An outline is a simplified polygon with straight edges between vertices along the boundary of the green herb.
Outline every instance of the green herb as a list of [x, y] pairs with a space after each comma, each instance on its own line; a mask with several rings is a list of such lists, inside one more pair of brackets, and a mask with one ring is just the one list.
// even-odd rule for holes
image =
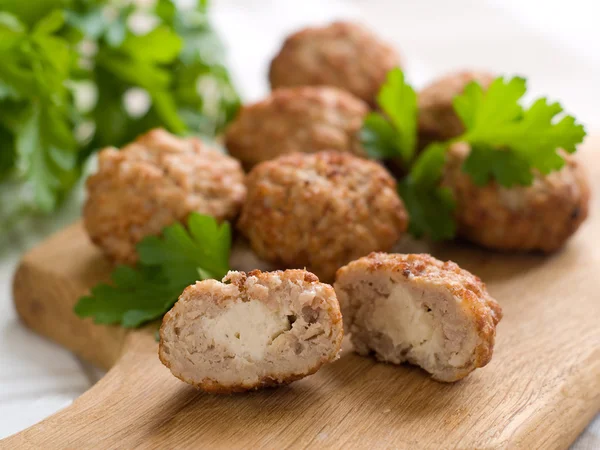
[[562, 115], [563, 109], [559, 103], [550, 103], [544, 98], [536, 100], [528, 109], [523, 108], [519, 103], [526, 91], [526, 80], [516, 77], [508, 80], [496, 78], [485, 92], [479, 84], [473, 82], [466, 86], [464, 93], [454, 98], [454, 107], [466, 129], [465, 133], [453, 140], [470, 143], [472, 150], [463, 166], [463, 170], [470, 175], [476, 184], [483, 185], [494, 179], [505, 188], [517, 185], [530, 185], [533, 180], [533, 169], [545, 175], [564, 166], [564, 159], [558, 152], [559, 148], [571, 153], [576, 151], [577, 144], [581, 143], [586, 134], [583, 126], [577, 123], [574, 117], [567, 115]]
[[124, 328], [137, 327], [146, 322], [159, 318], [170, 309], [184, 289], [196, 281], [211, 278], [222, 279], [229, 269], [228, 263], [231, 243], [231, 231], [228, 223], [218, 224], [213, 217], [192, 213], [188, 219], [187, 229], [180, 224], [175, 224], [165, 228], [161, 237], [147, 237], [138, 244], [139, 262], [135, 268], [122, 265], [116, 267], [112, 274], [112, 285], [101, 283], [91, 289], [91, 295], [82, 297], [74, 308], [75, 313], [81, 317], [92, 317], [97, 324], [121, 324]]
[[[200, 1], [196, 8], [185, 10], [175, 8], [175, 0], [158, 0], [153, 8], [141, 9], [128, 2], [91, 0], [42, 0], [32, 1], [0, 0], [0, 189], [3, 199], [0, 203], [0, 226], [5, 232], [21, 215], [53, 212], [77, 181], [88, 156], [99, 148], [110, 145], [121, 146], [152, 127], [164, 127], [175, 133], [197, 133], [212, 137], [218, 134], [238, 109], [239, 101], [222, 60], [223, 48], [208, 21], [205, 1]], [[133, 94], [148, 98], [147, 110], [132, 111], [126, 100]], [[149, 19], [150, 29], [132, 30], [129, 25], [136, 14], [145, 14]]]
[[[75, 165], [77, 150], [77, 143], [71, 131], [74, 125], [69, 113], [70, 94], [66, 86], [70, 67], [76, 56], [66, 40], [56, 35], [56, 31], [64, 25], [64, 15], [56, 9], [30, 27], [8, 12], [0, 12], [0, 129], [0, 151], [3, 155], [0, 175], [6, 180], [16, 172], [29, 185], [28, 200], [43, 212], [52, 211], [61, 195], [70, 188], [79, 174]], [[38, 16], [33, 9], [28, 10], [27, 18]]]
[[366, 117], [360, 134], [362, 143], [370, 157], [377, 159], [384, 159], [399, 158], [405, 165], [409, 167], [415, 152], [416, 140], [417, 103], [415, 90], [405, 81], [404, 73], [397, 68], [390, 71], [385, 82], [377, 96], [377, 103], [382, 112], [371, 112]]
[[453, 215], [455, 204], [451, 191], [447, 188], [439, 186], [439, 182], [442, 176], [446, 157], [446, 148], [444, 144], [438, 143], [431, 143], [417, 158], [409, 174], [399, 181], [398, 189], [409, 213], [410, 220], [409, 225], [409, 232], [416, 237], [428, 236], [435, 240], [451, 239], [455, 234], [456, 226]]
[[470, 143], [471, 150], [461, 169], [470, 176], [474, 183], [481, 186], [494, 181], [505, 187], [531, 184], [536, 170], [543, 174], [558, 170], [565, 164], [559, 148], [572, 154], [585, 136], [585, 129], [571, 116], [563, 114], [563, 108], [557, 103], [550, 103], [543, 97], [526, 109], [520, 103], [526, 91], [526, 80], [518, 77], [508, 79], [496, 78], [486, 91], [476, 81], [467, 85], [463, 93], [454, 99], [453, 105], [466, 130], [462, 135], [447, 141], [430, 144], [415, 160], [416, 125], [417, 113], [415, 91], [407, 84], [400, 69], [392, 69], [378, 96], [378, 103], [383, 113], [370, 113], [365, 119], [361, 133], [362, 142], [368, 154], [375, 159], [400, 159], [408, 173], [398, 184], [398, 190], [406, 205], [410, 218], [409, 232], [417, 237], [428, 236], [436, 240], [450, 239], [455, 236], [456, 226], [453, 215], [455, 204], [452, 193], [448, 188], [440, 186], [448, 147], [456, 142]]

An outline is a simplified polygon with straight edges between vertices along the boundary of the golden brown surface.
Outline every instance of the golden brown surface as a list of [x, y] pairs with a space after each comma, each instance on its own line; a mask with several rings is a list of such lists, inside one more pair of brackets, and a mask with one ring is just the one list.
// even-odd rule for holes
[[[353, 344], [365, 355], [375, 351], [379, 360], [394, 362], [408, 361], [421, 366], [426, 365], [436, 380], [449, 382], [461, 379], [477, 368], [483, 367], [491, 361], [494, 346], [496, 326], [502, 317], [502, 311], [499, 305], [489, 294], [484, 283], [480, 279], [451, 261], [443, 262], [427, 254], [400, 254], [372, 253], [339, 269], [336, 275], [335, 289], [343, 309], [345, 326], [350, 330]], [[373, 318], [377, 308], [383, 308], [385, 298], [390, 296], [395, 286], [403, 286], [403, 293], [413, 296], [410, 300], [417, 308], [433, 318], [435, 329], [433, 334], [426, 333], [423, 342], [416, 344], [406, 342], [395, 347], [389, 337], [382, 336], [385, 331], [374, 327]], [[459, 364], [451, 362], [459, 357], [464, 361]], [[411, 330], [404, 330], [403, 336], [411, 335]], [[438, 342], [434, 342], [436, 337], [435, 333], [439, 334]], [[424, 343], [431, 344], [426, 348], [422, 347]], [[433, 364], [425, 359], [435, 359]]]
[[464, 130], [464, 126], [454, 110], [453, 105], [453, 98], [463, 92], [466, 85], [473, 81], [478, 82], [485, 89], [489, 86], [495, 77], [491, 73], [472, 71], [464, 71], [446, 75], [434, 81], [418, 93], [418, 131], [421, 148], [431, 141], [443, 141], [460, 135]]
[[[335, 292], [331, 286], [320, 282], [316, 276], [304, 270], [293, 270], [266, 272], [256, 270], [247, 274], [243, 272], [230, 272], [221, 283], [215, 280], [204, 280], [186, 288], [173, 308], [164, 316], [160, 332], [159, 358], [177, 378], [205, 391], [215, 393], [231, 393], [287, 384], [317, 372], [321, 366], [338, 358], [343, 336], [342, 318]], [[287, 317], [288, 329], [279, 331], [270, 340], [262, 358], [254, 358], [246, 351], [235, 351], [230, 346], [221, 344], [208, 334], [201, 323], [218, 319], [219, 315], [242, 303], [260, 302], [270, 313]], [[236, 337], [231, 336], [232, 340], [243, 341], [249, 337], [238, 331]], [[253, 328], [252, 333], [260, 335], [265, 331]]]
[[451, 147], [443, 184], [453, 190], [457, 203], [456, 211], [459, 235], [465, 239], [488, 248], [500, 250], [521, 251], [540, 250], [546, 252], [557, 251], [575, 233], [588, 216], [590, 192], [587, 176], [577, 156], [566, 155], [566, 165], [559, 171], [546, 175], [536, 173], [532, 186], [502, 187], [493, 182], [481, 187], [474, 185], [469, 176], [462, 172], [461, 166], [469, 151], [467, 144], [458, 143]]
[[166, 225], [184, 221], [192, 211], [213, 216], [220, 220], [232, 219], [236, 216], [245, 197], [244, 174], [238, 162], [234, 159], [208, 147], [196, 138], [181, 139], [161, 129], [154, 129], [122, 149], [108, 148], [99, 152], [99, 167], [97, 173], [87, 179], [88, 196], [83, 215], [86, 228], [93, 242], [116, 262], [133, 263], [137, 261], [136, 244], [146, 236], [159, 234]]
[[306, 268], [326, 282], [332, 280], [337, 269], [350, 261], [373, 251], [385, 251], [390, 249], [407, 228], [407, 215], [402, 202], [396, 192], [394, 179], [377, 163], [339, 152], [322, 152], [313, 154], [295, 153], [259, 164], [247, 176], [248, 196], [241, 213], [238, 228], [249, 240], [252, 248], [259, 257], [284, 267]]
[[258, 163], [287, 153], [298, 152], [312, 153], [324, 150], [339, 150], [363, 156], [364, 152], [357, 134], [362, 126], [363, 119], [369, 108], [364, 102], [347, 92], [333, 87], [315, 86], [301, 86], [299, 87], [277, 89], [262, 101], [242, 107], [235, 120], [229, 125], [226, 135], [226, 145], [230, 154], [241, 161], [245, 167], [251, 167]]
[[272, 89], [288, 86], [311, 85], [332, 85], [348, 91], [375, 107], [375, 98], [389, 70], [400, 65], [399, 57], [395, 50], [362, 26], [347, 22], [336, 22], [324, 27], [303, 29], [289, 36], [271, 63], [269, 74]]

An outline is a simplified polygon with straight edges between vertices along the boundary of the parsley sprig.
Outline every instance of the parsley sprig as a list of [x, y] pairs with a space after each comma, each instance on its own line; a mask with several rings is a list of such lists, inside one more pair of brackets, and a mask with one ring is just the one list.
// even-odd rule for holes
[[466, 128], [465, 132], [453, 140], [469, 143], [473, 149], [463, 165], [463, 170], [470, 175], [476, 184], [483, 185], [494, 179], [505, 188], [517, 185], [530, 185], [533, 180], [533, 169], [545, 174], [561, 169], [565, 162], [558, 150], [562, 149], [570, 153], [575, 152], [577, 144], [581, 143], [586, 134], [583, 126], [577, 123], [573, 116], [563, 114], [563, 107], [558, 103], [550, 103], [544, 98], [538, 99], [527, 109], [519, 104], [526, 91], [526, 80], [519, 77], [508, 79], [496, 78], [485, 92], [479, 84], [473, 82], [468, 84], [463, 93], [454, 99], [454, 108]]
[[74, 309], [75, 313], [81, 317], [92, 317], [97, 324], [120, 324], [125, 328], [137, 327], [148, 321], [159, 318], [170, 309], [184, 289], [196, 281], [211, 278], [221, 279], [228, 272], [231, 241], [230, 225], [226, 222], [219, 225], [213, 217], [193, 213], [188, 218], [187, 229], [180, 224], [176, 224], [166, 227], [160, 237], [152, 236], [144, 238], [138, 245], [139, 262], [135, 268], [123, 265], [116, 266], [111, 276], [112, 284], [101, 283], [91, 289], [91, 294], [80, 299]]
[[436, 240], [449, 239], [455, 235], [454, 209], [455, 203], [450, 190], [440, 186], [448, 147], [456, 142], [470, 143], [471, 151], [462, 166], [462, 170], [469, 175], [475, 184], [482, 186], [493, 181], [502, 186], [531, 185], [535, 171], [545, 174], [561, 169], [565, 162], [560, 149], [572, 154], [586, 134], [583, 126], [572, 116], [564, 114], [562, 106], [558, 103], [551, 103], [545, 98], [538, 99], [527, 108], [521, 104], [526, 91], [526, 79], [518, 77], [508, 78], [499, 77], [485, 90], [476, 82], [469, 83], [462, 94], [453, 99], [453, 107], [466, 129], [463, 134], [445, 142], [435, 142], [429, 145], [415, 158], [416, 128], [416, 97], [399, 69], [390, 72], [378, 96], [378, 102], [381, 112], [373, 112], [366, 117], [361, 134], [363, 143], [369, 155], [377, 159], [399, 159], [409, 173], [397, 184], [410, 216], [409, 231], [417, 237], [426, 235]]
[[404, 165], [409, 166], [414, 156], [416, 146], [417, 114], [417, 97], [413, 88], [406, 82], [404, 74], [398, 67], [388, 72], [386, 80], [377, 96], [377, 103], [382, 113], [372, 112], [367, 115], [360, 133], [362, 143], [369, 156], [375, 159], [384, 159], [399, 158]]

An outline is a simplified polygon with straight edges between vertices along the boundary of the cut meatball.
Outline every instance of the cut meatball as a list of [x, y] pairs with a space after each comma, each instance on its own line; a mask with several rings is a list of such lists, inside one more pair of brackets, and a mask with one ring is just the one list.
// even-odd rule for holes
[[285, 89], [277, 89], [266, 99], [257, 103], [243, 107], [237, 117], [227, 130], [226, 145], [230, 154], [240, 160], [248, 168], [260, 162], [274, 158], [282, 154], [297, 152], [313, 153], [324, 150], [335, 150], [348, 152], [360, 155], [365, 154], [357, 134], [369, 109], [364, 102], [344, 91], [331, 87], [316, 87], [304, 86]]
[[397, 53], [392, 47], [383, 42], [362, 26], [346, 22], [336, 22], [324, 27], [303, 29], [289, 36], [285, 41], [281, 50], [271, 63], [269, 77], [272, 88], [303, 85], [332, 85], [348, 91], [374, 107], [376, 103], [376, 96], [386, 77], [387, 72], [393, 68], [400, 66], [400, 61]]
[[164, 317], [160, 332], [159, 358], [177, 378], [208, 392], [225, 393], [245, 391], [267, 386], [285, 384], [314, 373], [324, 364], [338, 358], [343, 334], [342, 320], [336, 295], [331, 285], [320, 283], [316, 276], [304, 270], [289, 270], [270, 272], [230, 272], [221, 282], [214, 280], [201, 281], [187, 288], [174, 306]]
[[258, 164], [247, 176], [248, 196], [241, 213], [238, 228], [249, 240], [252, 248], [258, 256], [281, 267], [294, 268], [306, 268], [327, 282], [333, 279], [338, 268], [352, 260], [374, 251], [388, 251], [407, 228], [407, 215], [403, 204], [396, 191], [395, 181], [384, 168], [377, 163], [339, 152], [320, 152], [313, 154], [296, 153]]
[[138, 260], [135, 245], [147, 235], [159, 235], [163, 228], [176, 222], [183, 222], [192, 211], [213, 216], [219, 220], [233, 219], [238, 213], [245, 196], [244, 173], [240, 165], [236, 160], [209, 147], [196, 138], [178, 138], [161, 129], [154, 129], [122, 149], [108, 148], [100, 151], [98, 172], [87, 179], [88, 196], [83, 213], [84, 223], [91, 240], [103, 250], [112, 260], [122, 263], [134, 263]]
[[489, 294], [481, 280], [452, 262], [443, 262], [425, 254], [395, 254], [373, 253], [368, 256], [352, 262], [338, 271], [335, 284], [335, 289], [342, 308], [344, 324], [349, 332], [355, 351], [362, 355], [373, 353], [378, 360], [397, 364], [408, 362], [419, 366], [428, 372], [438, 381], [451, 382], [461, 379], [477, 368], [485, 366], [492, 358], [496, 326], [502, 316], [501, 308]]
[[581, 166], [573, 156], [562, 153], [567, 162], [562, 169], [545, 175], [535, 172], [532, 186], [518, 186], [506, 188], [492, 182], [482, 187], [474, 184], [469, 175], [462, 171], [462, 165], [470, 150], [468, 144], [458, 143], [449, 148], [447, 165], [442, 183], [453, 191], [456, 201], [456, 215], [459, 235], [469, 241], [491, 249], [513, 251], [535, 251], [552, 252], [562, 247], [571, 235], [573, 235], [588, 215], [590, 196], [590, 190], [586, 175]]
[[494, 79], [494, 75], [483, 72], [465, 71], [450, 74], [435, 81], [420, 92], [418, 96], [418, 125], [420, 145], [422, 147], [433, 141], [444, 141], [460, 135], [464, 132], [464, 127], [453, 107], [453, 98], [462, 94], [466, 85], [473, 81], [479, 83], [486, 90]]

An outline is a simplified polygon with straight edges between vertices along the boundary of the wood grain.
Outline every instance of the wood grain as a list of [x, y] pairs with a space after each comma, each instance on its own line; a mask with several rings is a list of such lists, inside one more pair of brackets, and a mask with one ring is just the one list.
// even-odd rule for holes
[[[593, 199], [592, 216], [563, 251], [551, 256], [495, 254], [464, 246], [435, 247], [430, 250], [440, 258], [451, 259], [481, 276], [504, 309], [504, 319], [499, 325], [495, 355], [489, 366], [452, 385], [431, 381], [424, 372], [408, 366], [396, 367], [355, 355], [346, 347], [341, 359], [321, 369], [317, 374], [284, 388], [227, 396], [204, 395], [174, 378], [159, 362], [152, 327], [131, 332], [115, 327], [98, 326], [76, 317], [71, 310], [78, 297], [97, 281], [107, 278], [110, 267], [86, 237], [80, 225], [71, 226], [25, 256], [14, 279], [15, 305], [24, 323], [101, 367], [112, 368], [103, 379], [68, 408], [22, 432], [0, 442], [0, 448], [258, 448], [502, 448], [543, 449], [566, 448], [600, 409], [600, 295], [596, 284], [600, 273], [600, 206], [597, 194]], [[596, 193], [600, 192], [600, 154], [583, 152]]]

